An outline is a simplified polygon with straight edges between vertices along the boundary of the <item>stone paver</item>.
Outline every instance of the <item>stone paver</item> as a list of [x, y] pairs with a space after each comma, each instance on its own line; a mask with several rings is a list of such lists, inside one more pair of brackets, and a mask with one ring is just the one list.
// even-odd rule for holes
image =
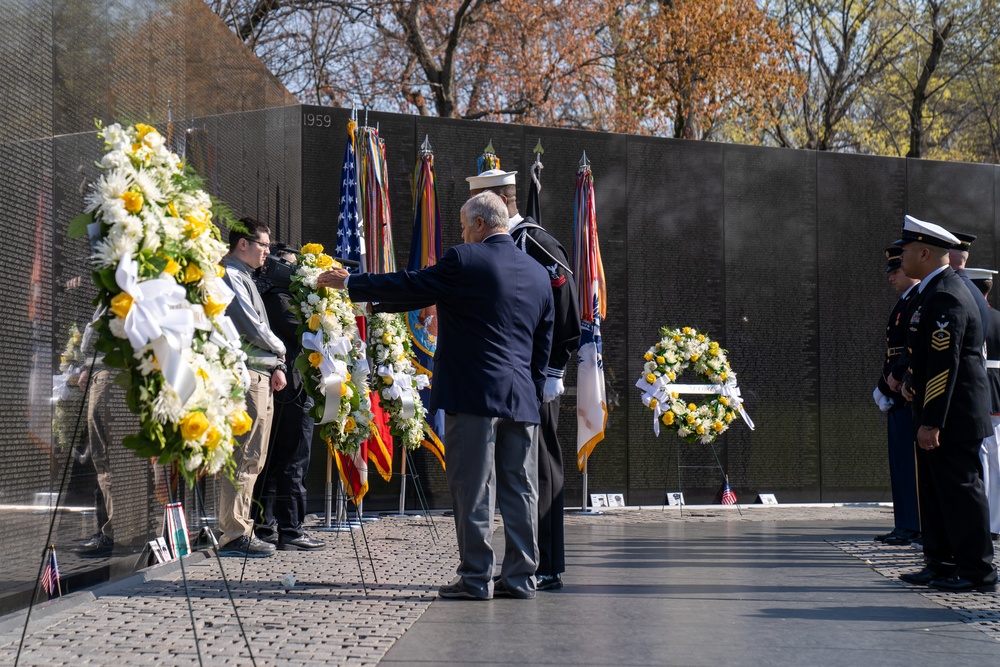
[[[375, 665], [430, 606], [439, 585], [450, 580], [457, 564], [453, 519], [434, 514], [435, 541], [423, 519], [386, 518], [364, 526], [373, 561], [368, 560], [361, 532], [354, 530], [364, 569], [365, 593], [349, 533], [310, 533], [329, 542], [329, 548], [316, 552], [279, 552], [272, 558], [247, 560], [244, 580], [240, 581], [243, 559], [226, 558], [222, 560], [257, 665]], [[104, 586], [75, 604], [42, 605], [34, 615], [20, 665], [197, 665], [184, 583], [179, 570], [151, 577], [145, 584]], [[714, 506], [627, 508], [608, 510], [602, 515], [567, 514], [567, 524], [636, 525], [725, 522], [856, 521], [891, 527], [892, 509], [882, 506]], [[215, 558], [194, 558], [186, 569], [203, 664], [247, 665], [251, 662]], [[1000, 641], [1000, 598], [995, 594], [950, 595], [923, 591], [929, 600], [958, 611], [969, 625]], [[858, 542], [830, 542], [890, 578], [918, 564], [919, 550]], [[0, 619], [0, 664], [13, 664], [24, 614]], [[285, 592], [279, 579], [289, 573], [298, 581], [293, 589]]]

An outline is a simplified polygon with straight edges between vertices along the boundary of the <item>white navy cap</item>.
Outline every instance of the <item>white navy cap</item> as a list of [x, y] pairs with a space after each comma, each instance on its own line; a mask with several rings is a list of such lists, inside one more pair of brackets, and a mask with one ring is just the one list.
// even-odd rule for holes
[[918, 242], [945, 248], [950, 248], [962, 242], [955, 235], [939, 225], [919, 220], [909, 215], [905, 215], [902, 234], [900, 239], [894, 242], [895, 245], [903, 246], [909, 243]]
[[512, 171], [508, 172], [500, 169], [492, 169], [483, 172], [476, 176], [467, 177], [466, 179], [469, 183], [471, 191], [507, 185], [516, 184], [516, 171]]
[[972, 280], [980, 280], [993, 279], [993, 276], [999, 272], [995, 270], [976, 268], [965, 268], [964, 270], [967, 276]]

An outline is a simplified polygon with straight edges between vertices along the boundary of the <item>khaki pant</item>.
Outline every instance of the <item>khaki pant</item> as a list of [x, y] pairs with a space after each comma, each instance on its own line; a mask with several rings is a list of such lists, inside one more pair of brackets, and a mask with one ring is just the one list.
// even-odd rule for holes
[[236, 438], [239, 445], [234, 452], [236, 464], [235, 485], [224, 479], [219, 483], [219, 527], [224, 532], [219, 545], [224, 545], [243, 536], [252, 537], [254, 523], [251, 517], [251, 504], [254, 487], [266, 459], [273, 408], [273, 399], [270, 384], [270, 376], [250, 370], [251, 383], [246, 395], [247, 411], [254, 422], [249, 432]]
[[97, 481], [100, 491], [100, 498], [95, 498], [98, 531], [107, 538], [114, 540], [113, 523], [114, 507], [112, 489], [112, 470], [110, 458], [111, 430], [115, 418], [110, 406], [114, 375], [106, 370], [99, 370], [92, 375], [89, 391], [88, 422], [90, 456], [97, 474]]

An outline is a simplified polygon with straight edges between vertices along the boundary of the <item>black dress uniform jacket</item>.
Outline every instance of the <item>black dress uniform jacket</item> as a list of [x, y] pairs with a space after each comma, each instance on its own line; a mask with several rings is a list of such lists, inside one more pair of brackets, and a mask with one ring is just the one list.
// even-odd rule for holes
[[911, 353], [909, 384], [914, 394], [913, 409], [915, 429], [923, 426], [941, 428], [940, 443], [980, 439], [992, 434], [989, 407], [989, 393], [982, 353], [984, 337], [977, 305], [965, 284], [949, 266], [929, 280], [918, 296], [909, 323], [907, 341]]
[[569, 359], [577, 350], [581, 333], [581, 325], [575, 280], [569, 269], [570, 264], [563, 245], [530, 217], [526, 217], [511, 233], [516, 245], [543, 266], [548, 272], [554, 300], [554, 317], [552, 343], [547, 373], [551, 377], [561, 377]]
[[908, 320], [906, 314], [910, 304], [918, 293], [918, 286], [914, 285], [899, 298], [893, 308], [886, 326], [886, 350], [882, 373], [877, 384], [878, 388], [883, 395], [893, 400], [893, 410], [905, 406], [905, 400], [900, 392], [895, 392], [889, 388], [888, 381], [889, 376], [899, 367], [896, 379], [901, 380], [904, 374], [905, 366], [909, 356], [906, 352], [906, 341]]

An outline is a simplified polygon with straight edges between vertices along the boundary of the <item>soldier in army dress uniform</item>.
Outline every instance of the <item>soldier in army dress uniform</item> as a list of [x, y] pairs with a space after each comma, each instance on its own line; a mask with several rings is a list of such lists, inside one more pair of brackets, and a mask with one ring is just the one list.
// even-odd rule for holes
[[917, 292], [916, 287], [919, 281], [907, 276], [901, 269], [901, 246], [891, 246], [886, 251], [888, 281], [900, 295], [890, 315], [886, 328], [886, 350], [882, 372], [872, 396], [887, 418], [889, 470], [894, 512], [894, 529], [888, 534], [876, 536], [876, 540], [892, 545], [907, 545], [918, 539], [920, 529], [912, 417], [910, 406], [901, 394], [890, 387], [890, 381], [893, 375], [901, 379], [905, 373], [906, 353], [906, 311]]
[[908, 276], [921, 280], [908, 323], [909, 374], [903, 384], [903, 395], [911, 401], [917, 444], [918, 490], [925, 568], [900, 575], [908, 583], [923, 584], [947, 591], [995, 590], [997, 575], [993, 565], [993, 546], [989, 532], [989, 512], [980, 474], [979, 451], [982, 439], [992, 433], [989, 415], [989, 392], [982, 354], [984, 338], [978, 307], [969, 290], [948, 264], [947, 249], [960, 241], [944, 228], [906, 216], [902, 238], [895, 243], [903, 248], [900, 265]]

